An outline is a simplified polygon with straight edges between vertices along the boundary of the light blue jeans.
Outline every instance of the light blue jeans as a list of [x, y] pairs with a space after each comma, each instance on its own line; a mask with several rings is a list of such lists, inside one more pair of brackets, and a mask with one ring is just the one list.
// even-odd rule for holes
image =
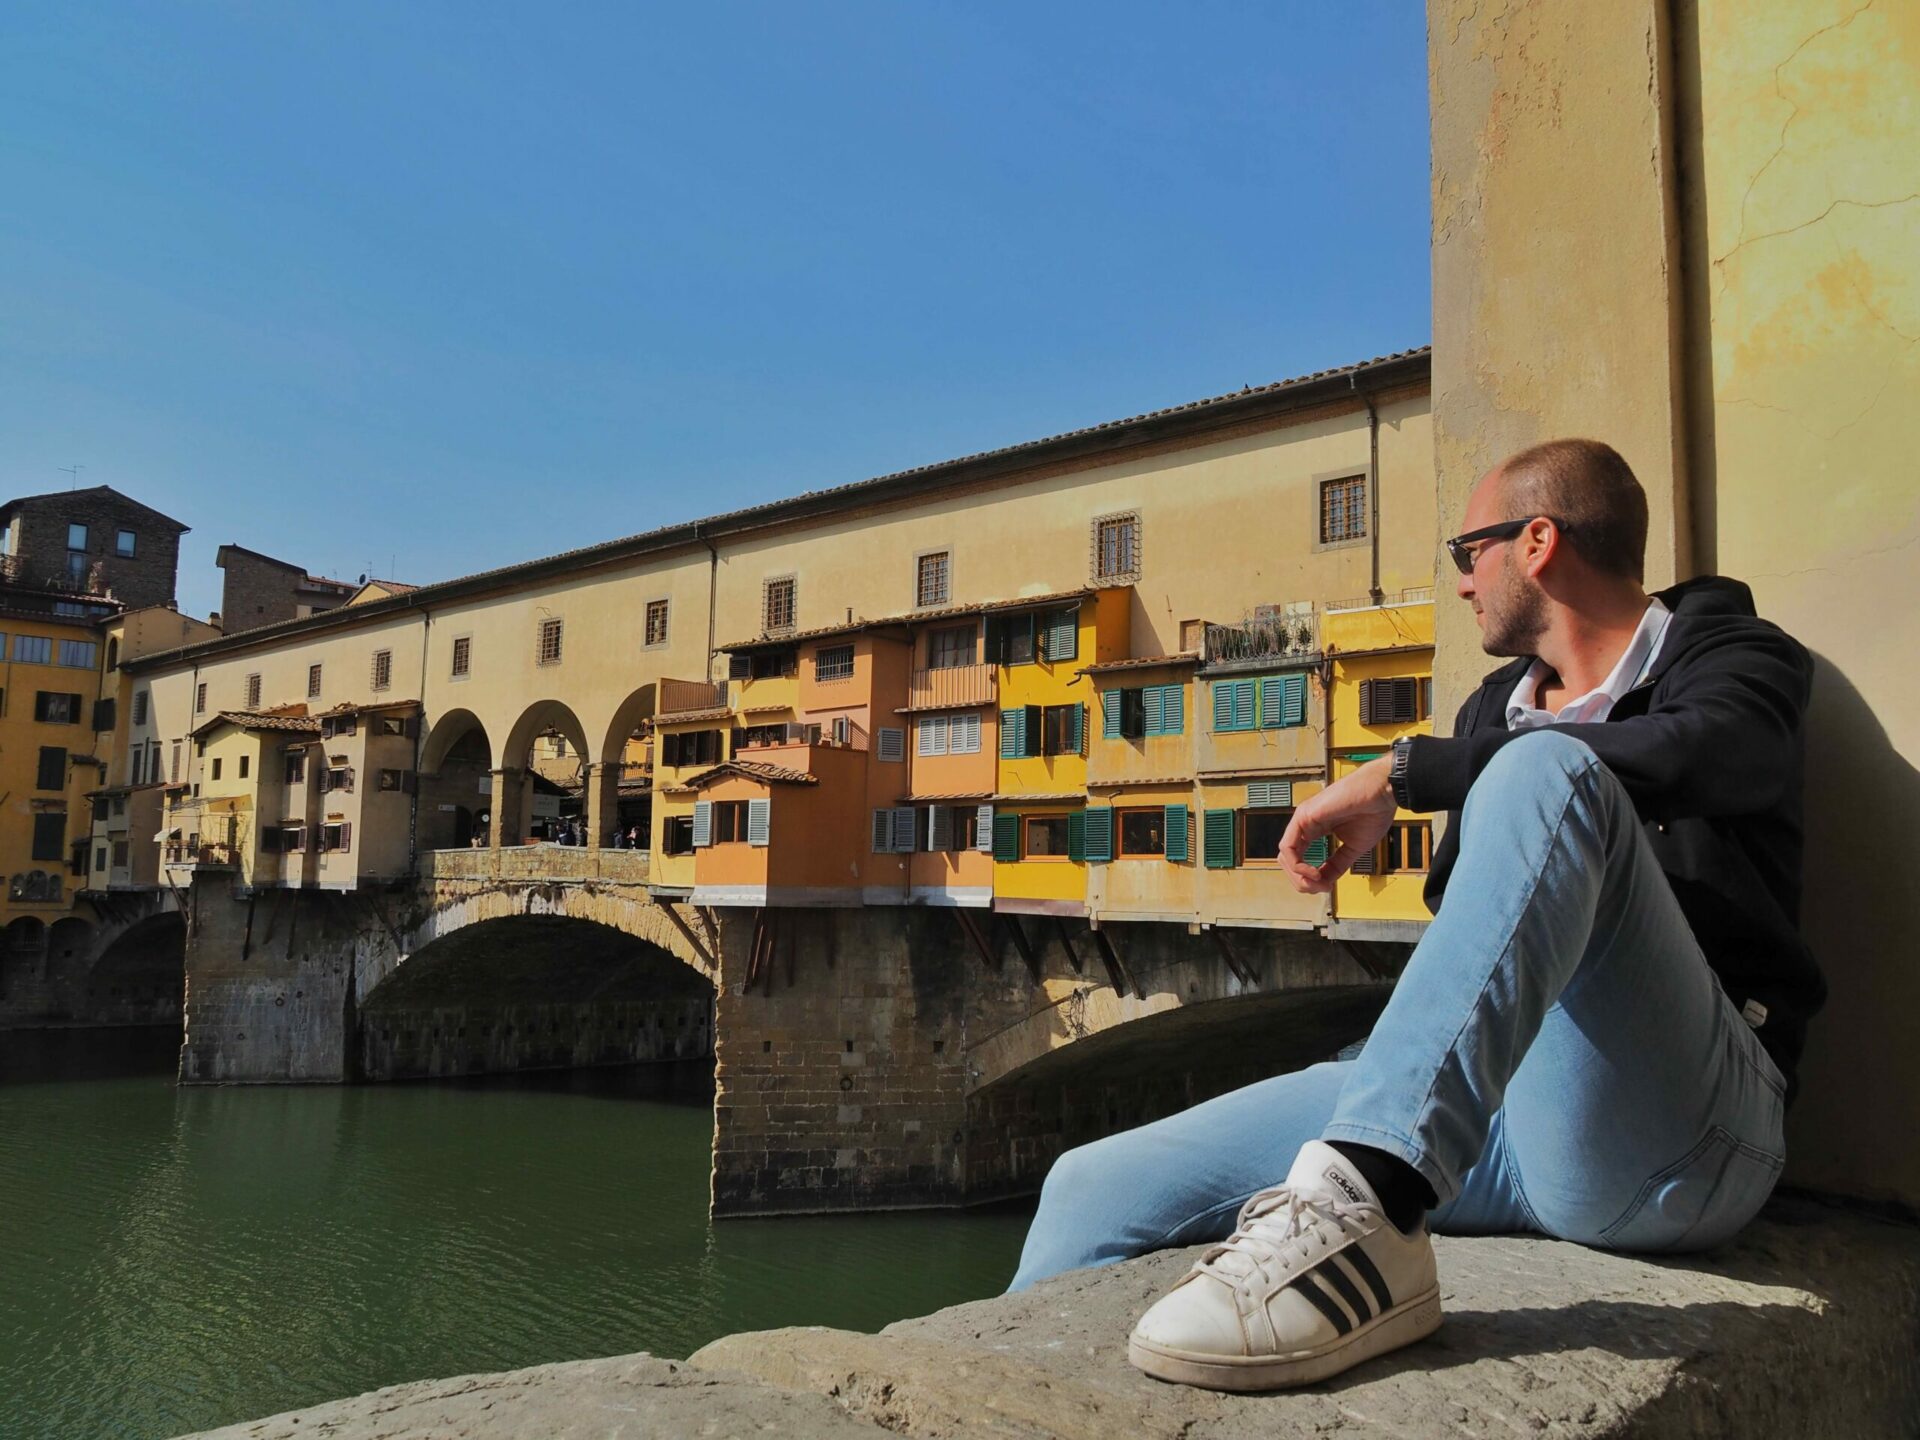
[[1226, 1236], [1247, 1197], [1283, 1179], [1303, 1142], [1316, 1138], [1358, 1142], [1399, 1156], [1423, 1174], [1440, 1202], [1430, 1221], [1438, 1233], [1535, 1232], [1595, 1246], [1646, 1251], [1704, 1248], [1731, 1237], [1759, 1210], [1784, 1161], [1782, 1076], [1710, 972], [1621, 785], [1584, 744], [1547, 728], [1509, 742], [1485, 768], [1464, 804], [1459, 856], [1440, 912], [1420, 941], [1359, 1058], [1274, 1077], [1143, 1127], [1067, 1152], [1049, 1173], [1012, 1289], [1072, 1269]]

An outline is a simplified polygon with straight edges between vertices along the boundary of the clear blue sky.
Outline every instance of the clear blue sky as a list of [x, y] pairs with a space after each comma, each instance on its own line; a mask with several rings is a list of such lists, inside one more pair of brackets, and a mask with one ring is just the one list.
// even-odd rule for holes
[[837, 484], [1427, 342], [1430, 331], [1424, 17], [1417, 0], [1220, 4], [254, 4], [233, 0], [128, 5], [14, 2], [0, 8], [0, 493], [23, 494], [81, 484], [109, 483], [191, 524], [181, 567], [182, 608], [203, 613], [219, 603], [213, 548], [233, 540], [334, 575], [436, 580], [816, 487]]

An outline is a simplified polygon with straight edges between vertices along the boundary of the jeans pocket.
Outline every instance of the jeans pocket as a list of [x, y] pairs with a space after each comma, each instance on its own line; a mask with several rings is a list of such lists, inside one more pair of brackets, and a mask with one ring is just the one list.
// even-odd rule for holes
[[1716, 1125], [1687, 1155], [1646, 1181], [1627, 1210], [1601, 1233], [1600, 1242], [1609, 1248], [1630, 1251], [1670, 1251], [1708, 1248], [1730, 1238], [1756, 1214], [1775, 1186], [1785, 1158], [1745, 1143], [1725, 1129]]

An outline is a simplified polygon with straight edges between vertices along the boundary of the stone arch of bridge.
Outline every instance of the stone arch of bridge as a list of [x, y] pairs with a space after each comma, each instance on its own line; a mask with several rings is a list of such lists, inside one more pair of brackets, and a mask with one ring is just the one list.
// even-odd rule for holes
[[99, 1023], [165, 1023], [181, 1018], [185, 983], [186, 927], [184, 917], [176, 908], [147, 912], [115, 925], [104, 918], [99, 944], [86, 974], [85, 997], [87, 1014]]
[[711, 1083], [715, 989], [708, 972], [651, 938], [605, 922], [568, 914], [563, 907], [540, 906], [442, 927], [392, 968], [358, 1003], [355, 1073], [370, 1080], [667, 1062], [703, 1063], [702, 1083]]

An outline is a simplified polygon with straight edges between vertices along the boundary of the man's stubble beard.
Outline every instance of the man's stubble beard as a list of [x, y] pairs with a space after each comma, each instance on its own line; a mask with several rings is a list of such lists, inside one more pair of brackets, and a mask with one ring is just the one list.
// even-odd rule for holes
[[1483, 649], [1487, 654], [1498, 657], [1533, 656], [1537, 654], [1537, 642], [1547, 625], [1545, 593], [1525, 576], [1516, 576], [1503, 560], [1496, 589], [1492, 597], [1497, 603], [1483, 603]]

